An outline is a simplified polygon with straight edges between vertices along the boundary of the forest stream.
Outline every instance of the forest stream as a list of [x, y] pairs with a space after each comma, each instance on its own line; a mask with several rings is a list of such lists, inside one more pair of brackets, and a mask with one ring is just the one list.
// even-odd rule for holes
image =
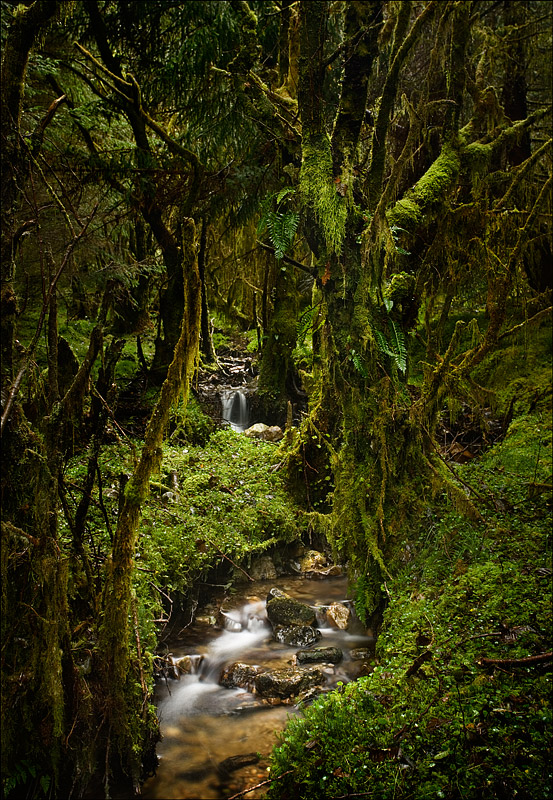
[[[363, 660], [351, 657], [374, 652], [374, 641], [354, 614], [351, 601], [346, 599], [347, 579], [341, 576], [320, 580], [311, 580], [302, 576], [291, 576], [268, 581], [256, 581], [241, 588], [224, 605], [224, 625], [214, 626], [200, 615], [193, 624], [179, 631], [177, 624], [173, 630], [177, 632], [167, 643], [174, 662], [186, 656], [191, 656], [192, 672], [177, 679], [160, 680], [156, 688], [156, 699], [163, 738], [158, 748], [159, 766], [156, 775], [145, 782], [142, 797], [151, 799], [228, 798], [267, 779], [270, 750], [276, 741], [276, 733], [284, 727], [287, 717], [299, 712], [294, 700], [264, 699], [243, 688], [225, 688], [218, 683], [224, 669], [237, 661], [271, 670], [287, 668], [294, 664], [299, 647], [289, 647], [275, 641], [266, 614], [266, 596], [275, 587], [315, 610], [320, 636], [316, 648], [340, 648], [344, 657], [336, 664], [316, 664], [325, 674], [324, 692], [358, 676], [363, 667]], [[326, 621], [325, 608], [337, 602], [347, 605], [353, 613], [346, 631], [333, 627]], [[261, 798], [267, 789], [267, 785], [246, 794], [248, 798]]]

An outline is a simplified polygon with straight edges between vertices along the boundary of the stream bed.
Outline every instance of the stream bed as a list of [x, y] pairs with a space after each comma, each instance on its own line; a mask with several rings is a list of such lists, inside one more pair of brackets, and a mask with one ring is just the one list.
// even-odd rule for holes
[[[223, 625], [216, 626], [201, 617], [167, 641], [174, 662], [189, 655], [193, 669], [179, 678], [160, 681], [156, 688], [156, 700], [163, 738], [158, 747], [159, 764], [156, 776], [147, 780], [142, 789], [142, 797], [152, 800], [180, 800], [228, 798], [267, 779], [270, 752], [289, 715], [299, 713], [294, 700], [265, 699], [243, 688], [225, 688], [219, 684], [222, 671], [228, 665], [239, 662], [273, 670], [294, 666], [298, 649], [275, 642], [266, 614], [266, 598], [271, 589], [278, 588], [297, 600], [315, 609], [320, 636], [316, 648], [336, 647], [342, 650], [344, 658], [337, 664], [318, 664], [325, 674], [324, 691], [334, 688], [339, 681], [346, 682], [360, 675], [367, 663], [351, 657], [351, 651], [362, 648], [374, 653], [374, 640], [354, 615], [351, 601], [346, 598], [347, 580], [342, 576], [317, 580], [293, 576], [266, 581], [257, 581], [240, 588], [223, 604]], [[353, 611], [347, 630], [341, 630], [325, 621], [325, 607], [336, 602], [345, 603]], [[246, 794], [247, 799], [264, 797], [267, 785]]]

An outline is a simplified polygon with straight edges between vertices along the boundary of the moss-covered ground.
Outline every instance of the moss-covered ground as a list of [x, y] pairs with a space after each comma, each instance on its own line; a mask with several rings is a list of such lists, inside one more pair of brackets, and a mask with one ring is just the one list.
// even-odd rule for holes
[[[174, 611], [186, 603], [192, 592], [216, 567], [231, 580], [238, 566], [247, 571], [252, 556], [280, 543], [300, 538], [306, 526], [298, 508], [289, 497], [280, 471], [274, 469], [281, 457], [275, 444], [253, 440], [229, 430], [220, 430], [209, 436], [209, 422], [192, 400], [187, 413], [165, 445], [161, 471], [150, 483], [150, 495], [144, 505], [137, 548], [134, 587], [140, 636], [144, 653], [154, 653], [161, 628], [157, 621], [169, 612], [171, 599]], [[140, 443], [122, 436], [104, 449], [100, 457], [102, 491], [95, 489], [85, 545], [98, 578], [111, 546], [105, 519], [109, 520], [112, 535], [117, 521], [119, 473], [132, 471], [134, 454], [139, 451]], [[75, 560], [71, 593], [71, 606], [77, 624], [83, 611], [79, 598], [82, 592], [86, 597], [84, 572]], [[70, 462], [66, 474], [67, 485], [73, 492], [82, 484], [87, 467], [88, 454], [84, 453]], [[89, 646], [85, 630], [82, 641], [83, 659]], [[183, 440], [183, 431], [188, 431], [190, 440], [204, 443], [195, 445]], [[70, 540], [70, 530], [65, 528], [64, 535]], [[176, 474], [177, 489], [170, 474]]]
[[407, 531], [385, 586], [387, 602], [372, 673], [316, 701], [297, 718], [291, 720], [273, 754], [271, 798], [331, 798], [361, 796], [377, 798], [524, 798], [536, 800], [553, 796], [551, 751], [552, 716], [550, 707], [552, 606], [551, 601], [551, 417], [545, 405], [513, 420], [505, 438], [478, 459], [455, 467], [457, 474], [480, 495], [482, 520], [474, 523], [461, 516], [445, 498], [438, 500], [417, 527]]

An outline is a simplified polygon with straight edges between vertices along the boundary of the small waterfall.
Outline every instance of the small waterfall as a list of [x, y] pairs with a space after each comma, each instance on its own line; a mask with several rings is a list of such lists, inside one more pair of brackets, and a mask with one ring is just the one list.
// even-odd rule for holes
[[222, 416], [224, 420], [228, 422], [231, 428], [236, 431], [241, 432], [245, 430], [249, 425], [249, 416], [247, 399], [244, 393], [239, 390], [226, 390], [221, 393], [222, 411]]

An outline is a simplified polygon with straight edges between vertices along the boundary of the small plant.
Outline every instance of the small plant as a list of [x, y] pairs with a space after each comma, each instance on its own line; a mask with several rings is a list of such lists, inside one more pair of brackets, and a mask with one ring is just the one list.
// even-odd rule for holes
[[[275, 257], [280, 261], [292, 244], [299, 222], [299, 214], [293, 211], [282, 211], [281, 207], [285, 200], [295, 193], [293, 188], [287, 187], [267, 197], [262, 206], [260, 219], [256, 231], [259, 237], [266, 229], [270, 241], [275, 250]], [[273, 201], [276, 201], [276, 210], [272, 209]]]
[[389, 338], [384, 335], [381, 331], [374, 329], [374, 335], [380, 351], [389, 356], [400, 372], [405, 373], [407, 365], [407, 351], [405, 341], [405, 335], [399, 326], [392, 320], [388, 317], [388, 324]]

